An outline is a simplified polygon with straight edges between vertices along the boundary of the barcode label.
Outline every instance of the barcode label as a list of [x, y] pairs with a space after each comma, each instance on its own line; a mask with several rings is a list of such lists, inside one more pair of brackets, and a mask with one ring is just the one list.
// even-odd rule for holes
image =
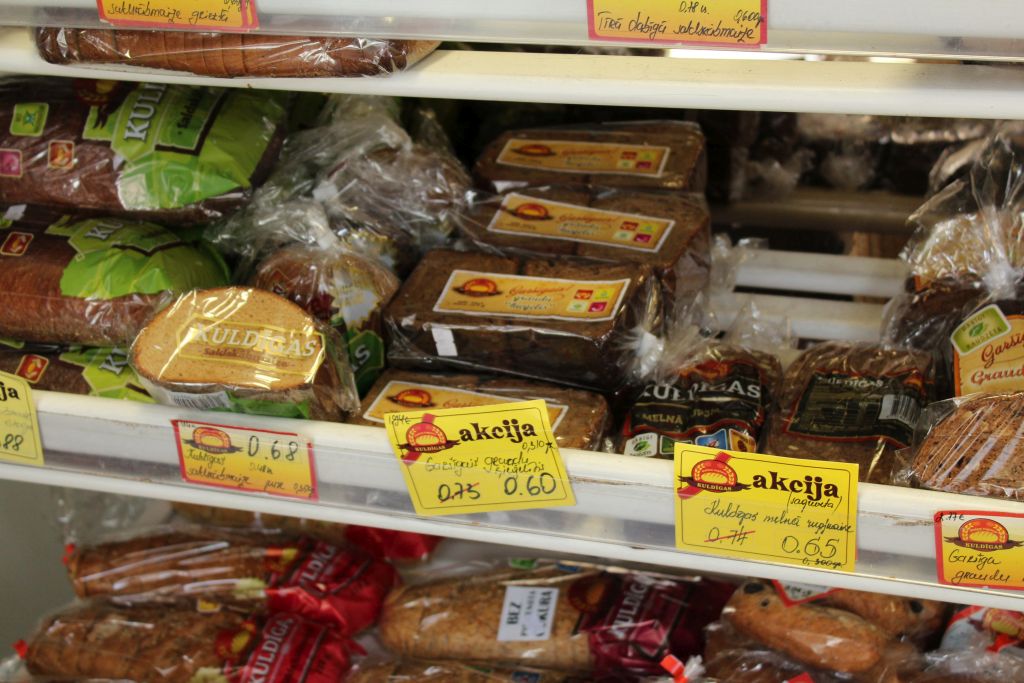
[[183, 392], [165, 391], [164, 394], [168, 402], [177, 406], [201, 410], [208, 410], [220, 408], [231, 408], [231, 403], [226, 392], [222, 391], [209, 394], [195, 394]]
[[883, 396], [878, 420], [892, 420], [900, 422], [909, 427], [913, 428], [916, 424], [921, 408], [917, 400], [910, 396], [890, 394]]

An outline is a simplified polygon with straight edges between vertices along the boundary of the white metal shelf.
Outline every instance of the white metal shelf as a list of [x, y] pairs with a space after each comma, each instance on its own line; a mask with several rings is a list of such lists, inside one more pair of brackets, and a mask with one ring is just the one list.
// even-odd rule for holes
[[[839, 0], [771, 0], [768, 12], [769, 36], [768, 49], [790, 52], [921, 55], [990, 58], [1008, 58], [1024, 56], [1024, 43], [1018, 29], [1022, 14], [1018, 4], [1008, 0], [975, 0], [968, 5], [958, 0], [861, 0], [852, 3]], [[523, 0], [513, 3], [480, 2], [476, 0], [381, 0], [371, 4], [354, 0], [257, 0], [262, 29], [273, 32], [431, 38], [483, 42], [589, 45], [585, 0]], [[0, 15], [5, 23], [16, 25], [100, 26], [95, 0], [0, 0]]]
[[939, 64], [733, 60], [499, 52], [439, 50], [409, 71], [384, 78], [264, 78], [216, 79], [165, 71], [51, 65], [40, 58], [26, 29], [0, 30], [0, 70], [12, 73], [126, 80], [139, 80], [304, 91], [482, 100], [657, 107], [996, 118], [1024, 118], [1024, 70], [1005, 65], [971, 66]]

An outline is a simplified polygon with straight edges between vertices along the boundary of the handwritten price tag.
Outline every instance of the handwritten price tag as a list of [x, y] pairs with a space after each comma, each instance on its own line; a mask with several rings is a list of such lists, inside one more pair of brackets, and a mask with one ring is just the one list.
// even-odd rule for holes
[[258, 28], [259, 24], [255, 0], [96, 0], [100, 20], [121, 28], [158, 28], [203, 31], [250, 31]]
[[29, 383], [24, 379], [15, 375], [0, 372], [0, 460], [20, 464], [42, 466], [44, 462], [36, 414]]
[[767, 0], [587, 0], [589, 37], [594, 40], [621, 41], [636, 43], [688, 44], [704, 46], [745, 47], [756, 47], [767, 42]]
[[308, 438], [295, 433], [288, 433], [182, 420], [172, 420], [179, 457], [182, 479], [187, 482], [209, 486], [270, 494], [278, 496], [311, 500], [317, 500], [317, 485], [312, 444]]
[[676, 496], [676, 539], [678, 548], [693, 552], [792, 564], [808, 567], [853, 571], [855, 563], [858, 466], [854, 464], [788, 458], [677, 444], [675, 452]]
[[936, 512], [934, 523], [938, 582], [949, 585], [1024, 590], [1024, 514], [965, 510]]
[[389, 440], [399, 461], [416, 511], [422, 515], [441, 515], [575, 505], [575, 499], [549, 421], [549, 411], [544, 401], [536, 400], [485, 406], [385, 414], [385, 425]]

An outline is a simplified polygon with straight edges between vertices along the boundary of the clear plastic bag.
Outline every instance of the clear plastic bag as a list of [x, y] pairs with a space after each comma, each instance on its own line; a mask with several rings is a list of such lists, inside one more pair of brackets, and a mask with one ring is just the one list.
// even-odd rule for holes
[[567, 677], [563, 674], [536, 670], [502, 669], [483, 666], [474, 666], [458, 662], [384, 661], [369, 661], [356, 664], [344, 683], [546, 683], [566, 683]]
[[0, 81], [0, 204], [43, 204], [133, 217], [168, 224], [194, 223], [221, 217], [240, 207], [267, 175], [277, 156], [283, 136], [289, 96], [285, 93], [150, 83], [133, 84], [108, 81], [12, 78]]
[[0, 337], [21, 341], [109, 346], [129, 344], [148, 318], [179, 294], [197, 288], [224, 286], [228, 280], [227, 267], [205, 243], [189, 240], [155, 224], [115, 218], [81, 218], [42, 208], [17, 205], [8, 207], [2, 221], [0, 260]]
[[488, 254], [435, 250], [425, 255], [386, 310], [385, 323], [389, 338], [389, 363], [399, 368], [421, 370], [454, 369], [475, 372], [498, 372], [574, 385], [601, 391], [616, 391], [627, 383], [634, 352], [623, 343], [628, 332], [636, 328], [657, 333], [662, 323], [661, 289], [649, 268], [627, 263], [610, 264], [561, 259], [557, 260], [504, 258]]
[[436, 41], [267, 35], [262, 33], [244, 34], [199, 32], [57, 28], [37, 28], [36, 41], [40, 57], [49, 62], [59, 64], [112, 64], [174, 70], [215, 77], [341, 77], [382, 75], [401, 71], [417, 63], [440, 44]]
[[131, 351], [131, 364], [151, 395], [161, 403], [195, 408], [339, 422], [358, 408], [358, 396], [346, 346], [337, 330], [319, 321], [288, 300], [264, 290], [240, 287], [190, 291], [154, 317], [136, 338]]
[[34, 389], [129, 400], [150, 403], [154, 402], [130, 366], [128, 349], [119, 347], [91, 348], [78, 346], [62, 347], [51, 345], [34, 345], [14, 344], [0, 339], [0, 371], [19, 376], [29, 381]]
[[910, 679], [908, 683], [1005, 683], [1024, 680], [1024, 660], [1008, 657], [1003, 657], [991, 652], [974, 650], [959, 652], [942, 652], [930, 653], [927, 657], [927, 665], [923, 671]]

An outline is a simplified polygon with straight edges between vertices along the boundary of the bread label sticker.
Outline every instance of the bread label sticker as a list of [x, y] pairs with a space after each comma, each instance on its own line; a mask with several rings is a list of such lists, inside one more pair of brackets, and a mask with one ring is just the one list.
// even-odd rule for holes
[[659, 251], [674, 225], [674, 220], [635, 214], [619, 213], [510, 193], [503, 200], [500, 207], [487, 227], [490, 232], [561, 240], [655, 253]]
[[1024, 590], [1024, 514], [974, 510], [948, 510], [936, 512], [934, 519], [937, 577], [940, 583], [948, 585], [997, 589]]
[[0, 461], [26, 465], [42, 466], [44, 462], [37, 417], [34, 403], [32, 399], [29, 381], [25, 378], [0, 371]]
[[385, 430], [406, 482], [412, 503], [418, 514], [429, 516], [576, 505], [575, 500], [549, 419], [550, 411], [543, 400], [517, 402], [444, 409], [422, 409], [385, 414]]
[[454, 270], [450, 276], [433, 310], [437, 312], [489, 317], [493, 316], [585, 322], [609, 321], [615, 318], [630, 283], [629, 279], [602, 281], [554, 279], [462, 270]]
[[119, 28], [159, 28], [200, 31], [241, 32], [255, 30], [260, 26], [254, 0], [96, 0], [100, 20]]
[[671, 152], [670, 147], [581, 141], [522, 138], [513, 138], [506, 143], [496, 160], [498, 164], [561, 173], [590, 174], [637, 175], [656, 178], [661, 177]]
[[786, 606], [792, 606], [816, 600], [822, 598], [840, 589], [820, 585], [786, 582], [782, 582], [775, 580], [771, 582], [780, 598]]
[[857, 495], [859, 466], [855, 464], [791, 458], [717, 449], [679, 443], [675, 448], [676, 502], [676, 544], [679, 549], [691, 552], [796, 565], [818, 569], [854, 571], [856, 558]]
[[587, 0], [589, 38], [593, 40], [629, 42], [639, 45], [654, 43], [658, 44], [712, 46], [736, 48], [755, 48], [767, 42], [768, 0], [762, 0], [605, 0]]
[[300, 434], [183, 420], [172, 420], [178, 452], [182, 480], [193, 484], [307, 500], [317, 500], [318, 494], [312, 441]]
[[497, 640], [508, 642], [545, 641], [550, 639], [558, 600], [559, 588], [519, 586], [512, 585], [506, 588], [498, 632]]
[[40, 137], [44, 131], [48, 115], [49, 104], [42, 102], [33, 102], [31, 103], [19, 103], [14, 105], [9, 129], [10, 135], [28, 137]]
[[957, 397], [976, 393], [1024, 390], [1024, 315], [1005, 315], [998, 304], [992, 304], [971, 315], [954, 331], [950, 338], [953, 349], [953, 362], [954, 392]]
[[[518, 397], [514, 398], [483, 392], [478, 392], [436, 385], [393, 380], [388, 382], [368, 408], [363, 412], [363, 418], [370, 421], [384, 424], [387, 413], [412, 409], [461, 408], [515, 402], [522, 399]], [[557, 432], [560, 422], [568, 411], [568, 406], [552, 402], [546, 402], [553, 432]]]

